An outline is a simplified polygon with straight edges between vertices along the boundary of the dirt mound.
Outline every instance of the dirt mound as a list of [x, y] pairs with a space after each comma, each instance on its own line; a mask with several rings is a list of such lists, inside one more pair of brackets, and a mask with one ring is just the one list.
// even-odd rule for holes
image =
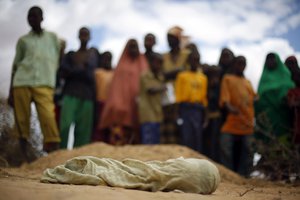
[[[173, 158], [183, 157], [188, 158], [202, 158], [209, 159], [201, 154], [186, 147], [178, 145], [136, 145], [114, 146], [103, 143], [94, 143], [77, 149], [69, 150], [62, 150], [54, 152], [45, 157], [41, 157], [41, 158], [29, 164], [23, 164], [20, 168], [10, 169], [15, 172], [12, 174], [21, 173], [24, 175], [24, 170], [27, 177], [36, 179], [40, 177], [41, 173], [47, 168], [52, 168], [60, 164], [62, 164], [69, 159], [78, 156], [90, 156], [111, 158], [115, 159], [120, 160], [127, 158], [131, 158], [140, 160], [144, 161], [155, 160], [161, 160], [161, 161]], [[219, 164], [215, 163], [219, 169], [222, 179], [222, 181], [240, 184], [246, 183], [246, 180], [237, 174], [231, 171]]]
[[117, 200], [121, 199], [128, 200], [137, 200], [142, 199], [146, 200], [159, 199], [166, 199], [179, 200], [184, 199], [191, 200], [202, 199], [229, 200], [242, 198], [247, 200], [268, 199], [273, 199], [298, 200], [300, 196], [299, 187], [295, 187], [285, 184], [280, 185], [269, 182], [258, 180], [251, 180], [243, 178], [219, 164], [216, 164], [222, 177], [222, 181], [216, 192], [212, 195], [200, 195], [190, 193], [162, 192], [148, 192], [133, 190], [128, 190], [121, 188], [114, 188], [103, 186], [97, 186], [58, 184], [44, 184], [39, 181], [42, 173], [47, 168], [51, 168], [63, 163], [67, 160], [74, 157], [87, 155], [99, 157], [107, 157], [119, 160], [126, 158], [132, 158], [145, 161], [150, 160], [166, 160], [172, 158], [183, 157], [204, 158], [206, 157], [186, 147], [177, 145], [141, 145], [113, 146], [102, 143], [94, 143], [71, 151], [65, 150], [61, 150], [41, 158], [30, 164], [25, 164], [18, 168], [0, 168], [0, 191], [1, 195], [0, 199], [11, 199], [38, 200], [43, 199], [47, 200], [58, 199], [70, 199], [74, 200], [89, 199], [102, 199]]

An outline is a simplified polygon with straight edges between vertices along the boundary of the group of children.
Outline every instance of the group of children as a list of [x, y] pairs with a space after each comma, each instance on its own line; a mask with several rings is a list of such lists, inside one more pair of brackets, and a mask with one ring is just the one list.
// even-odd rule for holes
[[[258, 99], [258, 105], [265, 113], [270, 111], [265, 109], [264, 102], [269, 102], [264, 93], [282, 86], [274, 83], [269, 84], [279, 62], [276, 54], [268, 55], [263, 75], [258, 92], [259, 97], [266, 101], [261, 102], [244, 74], [247, 59], [243, 56], [235, 56], [227, 47], [222, 50], [218, 66], [200, 65], [200, 54], [195, 44], [184, 44], [183, 30], [177, 26], [170, 28], [167, 35], [170, 51], [162, 54], [152, 51], [156, 41], [154, 34], [147, 34], [144, 41], [145, 53], [140, 52], [136, 39], [129, 39], [114, 71], [111, 64], [112, 56], [110, 52], [99, 53], [97, 49], [88, 47], [90, 32], [88, 28], [84, 27], [79, 30], [80, 48], [76, 51], [70, 51], [64, 55], [62, 44], [55, 35], [42, 29], [40, 25], [43, 19], [42, 10], [38, 7], [32, 7], [29, 11], [27, 19], [33, 30], [18, 41], [17, 50], [12, 72], [12, 84], [9, 102], [15, 107], [16, 127], [20, 135], [20, 143], [25, 153], [29, 133], [30, 103], [35, 102], [44, 138], [44, 150], [50, 152], [60, 148], [67, 148], [71, 124], [75, 124], [74, 133], [74, 147], [82, 146], [93, 141], [101, 141], [116, 145], [141, 143], [146, 144], [179, 143], [207, 155], [213, 159], [220, 162], [243, 175], [248, 175], [252, 160], [252, 154], [250, 148], [251, 137], [254, 132], [254, 101]], [[284, 79], [286, 88], [282, 93], [282, 98], [287, 95], [287, 90], [294, 87], [286, 69], [281, 74], [288, 74]], [[56, 107], [56, 122], [54, 111], [53, 95], [56, 79], [56, 86], [54, 98]], [[300, 105], [296, 104], [298, 111]]]

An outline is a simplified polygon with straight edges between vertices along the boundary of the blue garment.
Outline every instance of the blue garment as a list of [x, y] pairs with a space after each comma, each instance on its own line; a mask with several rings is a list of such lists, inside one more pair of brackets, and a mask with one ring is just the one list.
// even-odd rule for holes
[[183, 121], [180, 127], [180, 133], [181, 141], [182, 145], [184, 145], [199, 152], [203, 152], [203, 124], [204, 108], [201, 104], [195, 103], [182, 103], [180, 104], [179, 105], [179, 116]]
[[219, 117], [210, 118], [208, 125], [204, 130], [203, 133], [204, 149], [203, 150], [205, 155], [217, 162], [221, 161], [220, 160], [220, 131], [222, 124], [222, 120], [221, 116]]
[[252, 135], [235, 135], [228, 133], [221, 133], [220, 143], [221, 153], [221, 163], [228, 168], [246, 177], [250, 175], [250, 171], [253, 164], [252, 159], [253, 161], [253, 155], [251, 149], [251, 139]]
[[160, 142], [160, 123], [157, 123], [153, 122], [151, 123], [143, 123], [141, 126], [141, 140], [142, 144], [159, 144]]

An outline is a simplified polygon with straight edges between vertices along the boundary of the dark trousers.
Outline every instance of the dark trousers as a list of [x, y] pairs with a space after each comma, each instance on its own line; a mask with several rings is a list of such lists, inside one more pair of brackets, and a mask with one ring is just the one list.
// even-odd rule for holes
[[193, 103], [183, 103], [179, 104], [179, 115], [181, 123], [180, 124], [180, 134], [181, 144], [191, 148], [199, 152], [203, 152], [203, 124], [204, 108], [201, 104]]
[[203, 153], [210, 158], [217, 162], [220, 162], [220, 131], [222, 123], [222, 121], [221, 117], [217, 117], [215, 118], [211, 118], [207, 127], [205, 128], [203, 136], [204, 144], [204, 151]]
[[252, 135], [235, 135], [228, 133], [221, 133], [220, 148], [221, 146], [221, 163], [227, 167], [228, 168], [246, 177], [250, 175], [250, 171], [253, 164], [253, 155], [251, 149], [251, 139]]

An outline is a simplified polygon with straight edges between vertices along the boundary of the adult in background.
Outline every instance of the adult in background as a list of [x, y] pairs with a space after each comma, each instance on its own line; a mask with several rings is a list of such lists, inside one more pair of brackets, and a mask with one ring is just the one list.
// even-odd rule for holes
[[88, 43], [90, 39], [90, 32], [88, 28], [82, 27], [79, 31], [80, 48], [76, 52], [72, 51], [68, 52], [63, 59], [61, 66], [65, 79], [64, 94], [61, 113], [60, 124], [61, 144], [61, 148], [67, 148], [69, 137], [69, 131], [72, 124], [75, 124], [74, 135], [74, 147], [78, 147], [87, 144], [91, 141], [91, 137], [93, 125], [93, 116], [95, 92], [95, 88], [94, 71], [98, 64], [98, 55], [94, 48], [88, 49]]
[[114, 73], [108, 95], [107, 102], [104, 107], [103, 112], [101, 116], [101, 121], [100, 128], [103, 129], [107, 128], [111, 130], [110, 143], [117, 145], [121, 145], [131, 143], [137, 143], [139, 139], [138, 136], [138, 117], [137, 98], [139, 90], [139, 82], [141, 74], [148, 68], [148, 64], [146, 59], [144, 55], [140, 53], [137, 41], [134, 39], [130, 39], [127, 43], [118, 63]]
[[285, 61], [285, 65], [287, 66], [290, 71], [292, 76], [292, 80], [293, 80], [296, 86], [295, 88], [289, 90], [288, 93], [288, 103], [291, 108], [292, 108], [293, 112], [293, 129], [292, 142], [299, 145], [300, 143], [300, 69], [298, 63], [298, 62], [295, 56], [289, 56]]
[[256, 102], [255, 107], [256, 120], [257, 130], [255, 136], [265, 142], [269, 142], [269, 136], [273, 136], [282, 141], [283, 142], [289, 138], [292, 128], [292, 114], [287, 101], [287, 94], [289, 90], [295, 87], [295, 83], [291, 80], [291, 74], [287, 67], [283, 64], [278, 54], [274, 53], [269, 53], [266, 57], [266, 59], [261, 77], [259, 83], [258, 90], [259, 100]]
[[168, 90], [169, 98], [170, 102], [164, 103], [163, 107], [164, 119], [162, 127], [162, 132], [161, 143], [179, 143], [179, 133], [177, 125], [178, 109], [175, 103], [174, 84], [176, 78], [178, 73], [186, 69], [188, 65], [187, 62], [188, 56], [190, 52], [188, 49], [181, 48], [182, 44], [182, 40], [184, 37], [182, 33], [183, 29], [178, 26], [174, 26], [168, 30], [167, 37], [168, 43], [171, 50], [163, 55], [163, 71]]
[[19, 135], [20, 143], [22, 151], [26, 157], [28, 141], [30, 134], [30, 110], [32, 101], [34, 102], [37, 110], [41, 128], [44, 138], [43, 150], [49, 153], [59, 148], [60, 137], [55, 119], [53, 95], [55, 84], [56, 71], [58, 67], [59, 63], [61, 44], [56, 34], [47, 31], [40, 26], [43, 20], [43, 12], [41, 8], [36, 6], [34, 6], [29, 9], [27, 19], [31, 29], [29, 33], [23, 36], [18, 40], [16, 48], [16, 54], [14, 60], [12, 69], [10, 93], [9, 96], [9, 104], [13, 105], [15, 114], [15, 123], [16, 130]]

